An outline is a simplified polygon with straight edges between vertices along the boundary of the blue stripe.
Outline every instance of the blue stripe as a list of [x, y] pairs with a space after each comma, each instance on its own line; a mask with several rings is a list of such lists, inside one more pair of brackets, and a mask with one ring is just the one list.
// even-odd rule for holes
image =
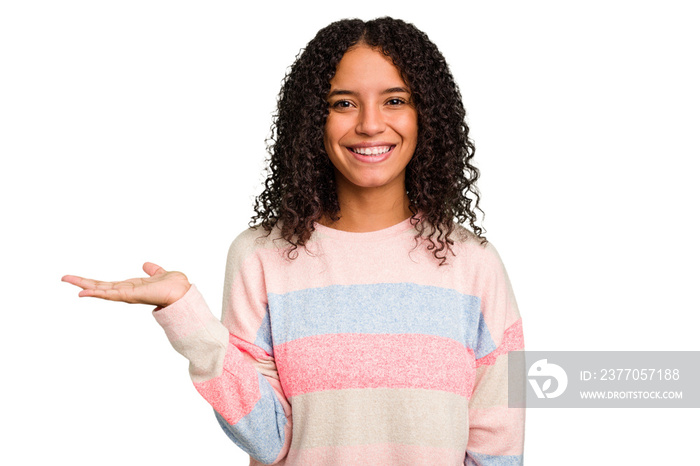
[[451, 289], [407, 283], [381, 283], [357, 285], [336, 285], [302, 290], [281, 294], [268, 293], [268, 300], [272, 337], [275, 345], [310, 336], [339, 333], [392, 334], [424, 334], [450, 338], [473, 350], [477, 359], [486, 355], [496, 348], [480, 311], [480, 298], [463, 294]]
[[466, 466], [521, 466], [523, 463], [523, 455], [502, 455], [504, 456], [490, 455], [481, 453], [477, 453], [467, 450], [467, 455], [464, 464]]
[[[274, 391], [263, 375], [257, 373], [261, 397], [250, 412], [234, 425], [229, 424], [219, 413], [215, 411], [216, 418], [226, 434], [234, 443], [258, 461], [269, 465], [276, 459], [284, 445], [285, 439], [284, 425], [288, 422], [282, 406]], [[277, 422], [269, 422], [274, 419]]]
[[270, 319], [269, 306], [266, 306], [266, 313], [264, 318], [259, 329], [258, 330], [254, 344], [259, 347], [263, 349], [270, 355], [274, 357], [274, 353], [273, 348], [271, 334]]

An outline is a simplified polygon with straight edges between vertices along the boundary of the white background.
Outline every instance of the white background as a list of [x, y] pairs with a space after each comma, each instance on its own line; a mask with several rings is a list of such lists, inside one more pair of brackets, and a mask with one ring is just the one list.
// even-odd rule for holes
[[[248, 464], [247, 456], [228, 440], [189, 380], [186, 361], [171, 348], [148, 307], [77, 298], [78, 289], [59, 280], [66, 273], [113, 281], [141, 275], [144, 260], [185, 272], [219, 314], [227, 246], [252, 217], [252, 197], [260, 193], [267, 138], [281, 79], [299, 51], [323, 25], [346, 16], [367, 19], [388, 14], [412, 22], [427, 33], [443, 52], [461, 89], [476, 147], [487, 237], [496, 245], [509, 271], [524, 321], [528, 350], [699, 350], [697, 179], [700, 115], [697, 14], [687, 2], [389, 2], [258, 2], [258, 6], [234, 6], [234, 2], [132, 1], [24, 1], [5, 1], [0, 8], [0, 197], [2, 201], [2, 282], [5, 320], [0, 329], [2, 364], [2, 464]], [[528, 412], [525, 456], [529, 465], [687, 464], [697, 458], [697, 409], [533, 409]]]

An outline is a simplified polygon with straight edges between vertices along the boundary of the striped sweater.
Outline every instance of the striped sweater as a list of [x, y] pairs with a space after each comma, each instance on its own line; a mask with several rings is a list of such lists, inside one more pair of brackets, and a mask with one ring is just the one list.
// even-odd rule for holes
[[521, 321], [508, 276], [492, 244], [482, 245], [460, 225], [453, 236], [455, 256], [448, 255], [448, 265], [441, 266], [424, 244], [415, 245], [415, 228], [408, 219], [391, 227], [364, 233], [340, 231], [316, 223], [311, 239], [293, 261], [284, 255], [286, 245], [276, 230], [267, 238], [262, 230], [248, 229], [239, 235], [228, 250], [222, 320], [215, 319], [194, 284], [180, 300], [153, 312], [173, 346], [190, 361], [190, 374], [196, 388], [214, 409], [217, 420], [231, 440], [250, 455], [250, 465], [522, 465], [525, 410], [507, 407], [507, 352], [524, 348]]

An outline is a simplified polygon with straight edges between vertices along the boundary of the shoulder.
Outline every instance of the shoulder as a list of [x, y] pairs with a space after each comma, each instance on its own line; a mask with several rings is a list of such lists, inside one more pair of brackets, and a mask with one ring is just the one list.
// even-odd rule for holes
[[262, 226], [257, 225], [246, 229], [239, 233], [232, 241], [229, 247], [228, 254], [228, 259], [229, 265], [235, 265], [239, 266], [248, 259], [255, 256], [264, 251], [279, 250], [285, 247], [286, 241], [281, 237], [279, 228], [275, 227], [270, 231], [266, 231]]
[[489, 271], [498, 274], [503, 273], [504, 267], [501, 257], [493, 243], [480, 238], [467, 228], [460, 224], [456, 224], [450, 238], [454, 242], [453, 247], [456, 258], [459, 262], [465, 262], [472, 265], [476, 265], [483, 271]]
[[[461, 272], [465, 285], [469, 290], [468, 294], [479, 297], [481, 304], [481, 312], [492, 336], [495, 336], [497, 345], [501, 343], [498, 336], [502, 334], [520, 319], [520, 315], [510, 279], [505, 266], [497, 249], [490, 241], [482, 244], [482, 240], [472, 233], [468, 232], [462, 241], [455, 240], [456, 258], [457, 270]], [[512, 331], [517, 333], [523, 331], [516, 326]]]

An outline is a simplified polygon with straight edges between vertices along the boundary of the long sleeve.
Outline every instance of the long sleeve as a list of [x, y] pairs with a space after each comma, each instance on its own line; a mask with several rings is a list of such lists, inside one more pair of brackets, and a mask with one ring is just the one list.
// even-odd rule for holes
[[190, 361], [189, 371], [196, 389], [214, 408], [216, 418], [228, 437], [251, 457], [251, 465], [268, 464], [283, 465], [291, 443], [291, 407], [281, 387], [269, 339], [270, 330], [262, 272], [254, 257], [247, 257], [245, 232], [232, 242], [227, 261], [222, 321], [215, 318], [194, 284], [180, 300], [165, 308], [154, 310], [154, 316], [163, 329], [174, 348]]
[[525, 408], [508, 408], [508, 353], [524, 349], [522, 322], [508, 276], [495, 249], [489, 245], [486, 249], [491, 251], [483, 285], [481, 304], [482, 321], [479, 330], [478, 345], [475, 352], [476, 364], [476, 374], [473, 391], [469, 403], [469, 412], [470, 424], [468, 445], [464, 465], [469, 466], [508, 466], [523, 465], [523, 456]]

